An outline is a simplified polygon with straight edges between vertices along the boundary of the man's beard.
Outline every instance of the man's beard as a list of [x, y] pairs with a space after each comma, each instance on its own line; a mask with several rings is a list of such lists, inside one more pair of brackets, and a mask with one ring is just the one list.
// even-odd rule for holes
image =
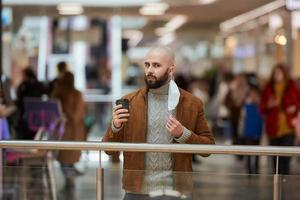
[[[159, 88], [167, 83], [167, 82], [169, 78], [168, 71], [166, 71], [164, 75], [161, 78], [157, 79], [158, 78], [152, 75], [151, 75], [146, 76], [145, 74], [144, 78], [147, 88], [151, 89], [155, 89]], [[146, 78], [151, 77], [154, 79], [149, 80]]]

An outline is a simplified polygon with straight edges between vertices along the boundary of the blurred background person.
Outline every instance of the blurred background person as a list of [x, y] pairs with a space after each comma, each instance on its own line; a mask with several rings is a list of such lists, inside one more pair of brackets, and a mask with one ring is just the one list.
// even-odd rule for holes
[[[242, 140], [241, 134], [239, 132], [240, 114], [242, 107], [244, 104], [249, 88], [246, 78], [243, 74], [239, 74], [234, 77], [229, 86], [229, 89], [226, 97], [225, 98], [224, 103], [227, 108], [230, 112], [229, 113], [229, 118], [231, 123], [232, 133], [232, 144], [236, 145], [240, 145], [243, 143]], [[238, 158], [242, 158], [239, 155]]]
[[68, 70], [68, 66], [66, 62], [62, 61], [60, 62], [56, 65], [57, 69], [57, 73], [58, 73], [56, 78], [49, 82], [48, 89], [48, 93], [50, 96], [53, 91], [55, 85], [59, 78], [61, 78]]
[[213, 120], [213, 126], [216, 133], [219, 133], [224, 137], [225, 141], [224, 143], [228, 145], [232, 144], [232, 133], [230, 117], [230, 111], [226, 105], [225, 106], [225, 101], [230, 89], [230, 84], [232, 81], [234, 77], [232, 73], [228, 72], [223, 76], [223, 78], [218, 87], [217, 93], [212, 100], [211, 107], [210, 105], [210, 110], [215, 110], [216, 120]]
[[204, 106], [205, 109], [207, 103], [209, 99], [209, 87], [207, 81], [203, 78], [192, 78], [189, 85], [188, 86], [188, 90], [195, 96], [199, 98], [203, 102]]
[[[286, 64], [277, 64], [274, 68], [269, 81], [265, 87], [262, 93], [262, 98], [260, 107], [262, 112], [264, 116], [265, 122], [266, 132], [268, 136], [270, 145], [279, 146], [293, 146], [295, 141], [294, 140], [294, 132], [292, 124], [292, 119], [295, 118], [300, 109], [300, 100], [299, 89], [294, 81], [290, 79], [288, 73]], [[290, 174], [290, 157], [279, 157], [279, 174]], [[273, 165], [274, 173], [276, 170], [276, 157], [273, 157]]]
[[16, 131], [17, 139], [21, 139], [30, 140], [34, 139], [34, 137], [36, 133], [36, 131], [32, 131], [28, 126], [28, 117], [25, 112], [24, 103], [25, 98], [30, 97], [36, 97], [41, 98], [44, 93], [45, 95], [46, 91], [44, 85], [40, 82], [37, 79], [36, 75], [31, 66], [29, 66], [22, 70], [22, 81], [18, 88], [17, 89], [17, 99], [16, 104], [18, 109], [17, 118]]
[[[204, 110], [206, 110], [206, 104], [209, 98], [208, 88], [208, 84], [206, 80], [202, 78], [200, 78], [192, 77], [189, 82], [188, 79], [185, 85], [186, 85], [187, 88], [185, 89], [187, 90], [192, 94], [201, 100], [204, 106]], [[194, 164], [201, 164], [201, 159], [199, 155], [193, 154], [192, 160]], [[209, 121], [208, 122], [209, 124]]]
[[[65, 127], [63, 136], [62, 140], [67, 141], [83, 141], [86, 139], [86, 135], [84, 126], [85, 108], [85, 104], [81, 92], [74, 88], [74, 75], [70, 72], [65, 72], [63, 76], [57, 80], [53, 92], [52, 97], [57, 98], [61, 103], [63, 112], [66, 119]], [[63, 172], [66, 178], [66, 188], [73, 188], [74, 184], [74, 176], [81, 174], [74, 166], [75, 163], [79, 161], [81, 155], [81, 151], [72, 150], [72, 151], [65, 150], [61, 150], [58, 154], [58, 160], [62, 167]]]
[[126, 80], [126, 85], [131, 86], [139, 87], [140, 86], [143, 84], [143, 72], [141, 67], [136, 63], [132, 63], [129, 67], [127, 73], [128, 76]]
[[[259, 109], [260, 99], [260, 92], [258, 87], [253, 85], [251, 85], [248, 93], [246, 97], [246, 100], [243, 106], [242, 112], [241, 116], [242, 114], [243, 127], [242, 127], [244, 135], [243, 136], [245, 145], [259, 145], [261, 140], [263, 125], [263, 121], [262, 116]], [[258, 174], [259, 172], [259, 156], [247, 156], [246, 163], [247, 173], [250, 174]]]
[[175, 75], [175, 76], [174, 80], [178, 86], [179, 87], [182, 89], [186, 90], [187, 91], [189, 89], [190, 81], [188, 77], [183, 74], [179, 74]]
[[13, 126], [14, 124], [14, 114], [16, 113], [17, 109], [17, 108], [13, 99], [13, 96], [15, 96], [15, 94], [12, 89], [11, 82], [10, 78], [9, 78], [3, 74], [2, 74], [1, 78], [2, 84], [1, 82], [0, 93], [0, 117], [4, 120], [7, 125], [8, 130], [10, 134], [14, 139], [15, 137], [15, 131]]

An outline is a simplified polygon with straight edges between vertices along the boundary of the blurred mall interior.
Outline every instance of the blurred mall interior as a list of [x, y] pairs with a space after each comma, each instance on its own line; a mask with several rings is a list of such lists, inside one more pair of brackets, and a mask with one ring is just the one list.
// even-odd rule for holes
[[[271, 79], [273, 67], [280, 64], [286, 67], [288, 78], [300, 85], [300, 0], [109, 0], [1, 0], [1, 65], [0, 69], [1, 81], [1, 103], [0, 110], [2, 123], [1, 130], [7, 130], [0, 137], [5, 140], [37, 140], [38, 122], [29, 122], [29, 128], [24, 120], [29, 105], [24, 103], [27, 96], [46, 100], [57, 98], [64, 102], [64, 97], [81, 99], [72, 93], [60, 94], [54, 87], [53, 80], [60, 77], [57, 66], [66, 64], [67, 68], [74, 76], [75, 87], [83, 96], [82, 102], [69, 115], [77, 115], [82, 106], [84, 112], [82, 116], [83, 123], [80, 141], [100, 141], [111, 122], [112, 110], [115, 100], [139, 88], [144, 87], [144, 59], [149, 49], [154, 46], [169, 46], [176, 54], [176, 69], [175, 80], [178, 85], [201, 99], [204, 104], [206, 117], [218, 145], [243, 145], [247, 144], [243, 139], [243, 120], [240, 114], [236, 132], [231, 123], [231, 107], [226, 103], [230, 89], [237, 93], [233, 95], [237, 99], [252, 87], [261, 91]], [[16, 152], [5, 149], [2, 156], [1, 196], [3, 200], [26, 199], [83, 199], [87, 200], [96, 199], [96, 171], [99, 161], [98, 151], [81, 151], [80, 160], [73, 165], [63, 165], [54, 158], [55, 197], [53, 197], [53, 185], [49, 187], [49, 176], [45, 175], [45, 164], [43, 159], [37, 160], [35, 156], [30, 157], [18, 156]], [[273, 182], [272, 157], [258, 156], [259, 167], [249, 171], [249, 157], [229, 155], [212, 155], [206, 159], [195, 154], [192, 175], [194, 180], [193, 199], [274, 199]], [[122, 189], [122, 167], [123, 157], [110, 157], [103, 153], [102, 160], [104, 171], [104, 199], [112, 200], [123, 199], [124, 193]], [[300, 185], [300, 159], [293, 157], [290, 161], [290, 169], [281, 180], [281, 199], [299, 199], [298, 189]], [[269, 146], [269, 139], [264, 129], [256, 145]], [[26, 74], [36, 82], [28, 84], [24, 83]], [[64, 141], [79, 141], [71, 136]], [[300, 145], [295, 138], [291, 145]], [[63, 107], [69, 105], [62, 102]], [[300, 97], [298, 103], [300, 110]]]

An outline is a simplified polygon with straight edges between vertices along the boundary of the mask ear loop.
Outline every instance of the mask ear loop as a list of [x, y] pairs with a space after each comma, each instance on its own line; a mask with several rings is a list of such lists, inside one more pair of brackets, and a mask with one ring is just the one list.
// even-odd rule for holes
[[[171, 79], [169, 79], [174, 81], [174, 73], [171, 74]], [[169, 69], [170, 69], [170, 68], [169, 67]]]
[[[171, 109], [170, 111], [168, 108], [168, 114], [169, 116], [167, 117], [173, 116], [174, 118], [174, 115]], [[172, 77], [170, 81], [173, 81]], [[169, 100], [168, 99], [168, 101], [169, 101]]]

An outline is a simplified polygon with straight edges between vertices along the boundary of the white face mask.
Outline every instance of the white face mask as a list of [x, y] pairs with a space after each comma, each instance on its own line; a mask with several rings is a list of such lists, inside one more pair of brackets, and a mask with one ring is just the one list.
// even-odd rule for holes
[[174, 110], [177, 106], [179, 102], [180, 94], [179, 89], [175, 82], [172, 79], [169, 84], [168, 99], [168, 111], [170, 111]]

